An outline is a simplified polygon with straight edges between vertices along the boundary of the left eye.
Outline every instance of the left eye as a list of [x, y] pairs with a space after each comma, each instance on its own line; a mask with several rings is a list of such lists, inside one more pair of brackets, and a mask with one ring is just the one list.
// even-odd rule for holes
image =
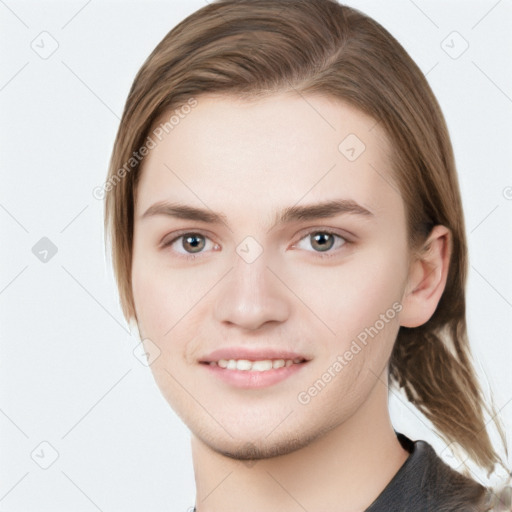
[[326, 231], [316, 231], [307, 234], [297, 245], [299, 248], [308, 250], [303, 244], [309, 244], [313, 248], [315, 252], [326, 252], [334, 248], [340, 248], [347, 242], [344, 238], [334, 233]]

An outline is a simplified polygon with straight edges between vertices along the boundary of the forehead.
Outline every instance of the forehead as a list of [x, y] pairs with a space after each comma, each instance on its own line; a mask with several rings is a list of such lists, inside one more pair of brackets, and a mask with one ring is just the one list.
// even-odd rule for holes
[[[154, 202], [167, 200], [180, 201], [221, 211], [251, 211], [267, 218], [269, 208], [346, 196], [374, 209], [384, 208], [389, 201], [397, 201], [398, 192], [393, 180], [389, 161], [390, 147], [387, 138], [374, 119], [346, 103], [319, 95], [301, 95], [297, 93], [279, 93], [260, 98], [244, 99], [227, 96], [202, 95], [198, 97], [196, 106], [166, 125], [157, 123], [150, 133], [154, 146], [144, 160], [137, 192], [136, 215], [140, 215]], [[164, 123], [172, 117], [170, 112], [158, 121]]]

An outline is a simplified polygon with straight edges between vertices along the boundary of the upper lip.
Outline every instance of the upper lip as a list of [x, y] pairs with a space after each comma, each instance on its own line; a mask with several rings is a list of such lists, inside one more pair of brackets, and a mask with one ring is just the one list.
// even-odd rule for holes
[[217, 362], [221, 359], [229, 360], [231, 359], [238, 360], [242, 359], [255, 361], [258, 360], [281, 359], [288, 360], [301, 359], [308, 361], [310, 358], [296, 352], [279, 349], [269, 348], [264, 349], [262, 348], [232, 347], [228, 348], [218, 349], [201, 358], [199, 362], [206, 362], [208, 363], [213, 361]]

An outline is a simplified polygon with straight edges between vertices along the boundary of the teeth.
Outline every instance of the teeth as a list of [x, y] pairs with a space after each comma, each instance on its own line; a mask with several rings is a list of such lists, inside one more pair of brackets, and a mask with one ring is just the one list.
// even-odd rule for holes
[[254, 371], [265, 371], [269, 370], [273, 368], [273, 364], [272, 360], [264, 360], [262, 361], [256, 361], [251, 364], [251, 368], [250, 369]]
[[295, 363], [299, 363], [303, 360], [301, 358], [297, 358], [293, 360], [275, 359], [277, 360], [265, 360], [253, 361], [240, 359], [240, 360], [229, 359], [231, 360], [220, 359], [217, 363], [213, 361], [209, 364], [215, 367], [216, 363], [219, 367], [230, 370], [255, 371], [266, 371], [283, 367], [288, 367]]
[[[252, 364], [251, 361], [245, 360], [239, 360], [237, 361], [236, 362], [236, 369], [239, 370], [247, 370], [251, 369]], [[229, 364], [228, 367], [229, 369]]]

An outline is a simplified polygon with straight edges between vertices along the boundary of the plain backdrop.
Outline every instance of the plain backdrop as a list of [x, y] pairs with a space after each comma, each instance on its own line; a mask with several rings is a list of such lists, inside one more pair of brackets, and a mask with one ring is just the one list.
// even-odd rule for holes
[[[138, 342], [122, 317], [111, 269], [103, 247], [103, 204], [91, 192], [105, 180], [108, 162], [124, 103], [135, 74], [149, 53], [173, 26], [207, 2], [201, 0], [173, 1], [28, 1], [0, 0], [1, 52], [0, 83], [1, 132], [0, 238], [0, 511], [105, 511], [186, 511], [194, 504], [195, 491], [188, 431], [161, 396], [148, 369], [132, 353]], [[486, 392], [490, 386], [510, 437], [512, 421], [512, 242], [512, 35], [512, 4], [507, 0], [394, 0], [352, 0], [347, 2], [382, 23], [404, 46], [426, 75], [444, 111], [454, 146], [465, 212], [470, 254], [467, 311], [472, 348]], [[390, 405], [395, 429], [414, 438], [429, 441], [446, 461], [458, 467], [450, 449], [431, 431], [428, 422], [398, 394], [392, 394]]]

